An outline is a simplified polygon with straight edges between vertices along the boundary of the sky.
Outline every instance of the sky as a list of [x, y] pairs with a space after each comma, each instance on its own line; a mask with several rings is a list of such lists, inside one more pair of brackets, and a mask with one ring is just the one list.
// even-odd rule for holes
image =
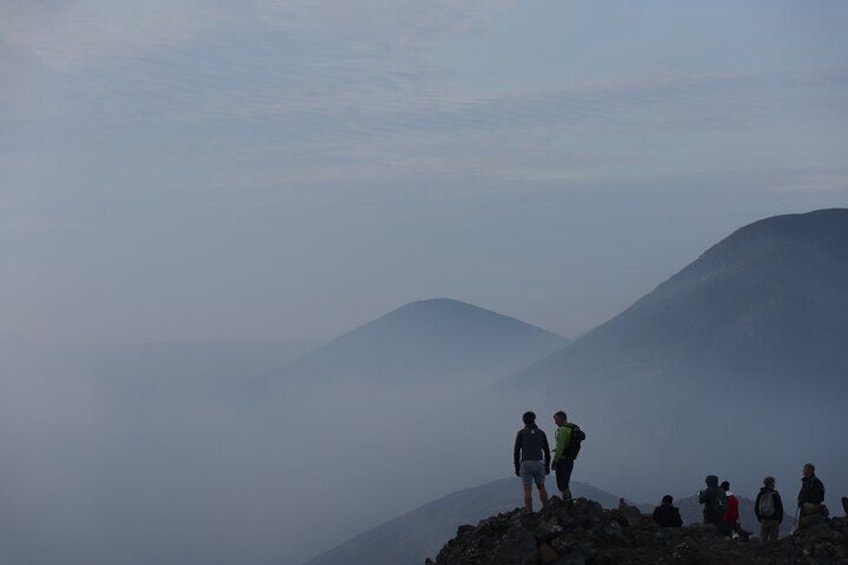
[[848, 205], [848, 4], [838, 1], [591, 2], [560, 0], [350, 0], [228, 1], [0, 0], [0, 329], [39, 340], [98, 342], [329, 339], [415, 299], [454, 297], [575, 338], [616, 314], [736, 228], [766, 216]]

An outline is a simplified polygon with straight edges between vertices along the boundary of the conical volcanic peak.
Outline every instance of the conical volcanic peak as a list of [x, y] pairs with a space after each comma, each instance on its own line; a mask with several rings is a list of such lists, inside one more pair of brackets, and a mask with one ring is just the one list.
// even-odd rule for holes
[[565, 338], [516, 319], [456, 300], [440, 298], [409, 303], [339, 337], [310, 355], [286, 368], [286, 374], [320, 380], [341, 378], [371, 382], [393, 382], [421, 379], [453, 379], [460, 375], [489, 375], [490, 379], [500, 378], [555, 351], [568, 343]]

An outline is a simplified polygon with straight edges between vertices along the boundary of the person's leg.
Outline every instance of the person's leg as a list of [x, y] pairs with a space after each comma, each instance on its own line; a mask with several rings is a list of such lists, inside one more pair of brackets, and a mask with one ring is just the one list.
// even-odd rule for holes
[[543, 461], [534, 461], [532, 464], [532, 478], [536, 485], [539, 492], [539, 496], [543, 507], [546, 506], [548, 502], [548, 496], [545, 487], [545, 467]]
[[780, 531], [780, 523], [776, 520], [769, 520], [769, 541], [776, 541], [779, 539]]
[[570, 479], [573, 470], [574, 460], [572, 459], [564, 458], [559, 461], [557, 468], [557, 484], [562, 496], [563, 500], [567, 501], [571, 500]]
[[540, 499], [543, 507], [548, 505], [549, 499], [548, 494], [545, 487], [544, 482], [540, 482], [542, 483], [537, 483], [537, 487], [539, 494]]
[[762, 520], [760, 523], [760, 541], [762, 545], [766, 545], [768, 543], [770, 534], [771, 533], [768, 520]]
[[525, 509], [528, 513], [532, 513], [532, 486], [534, 477], [531, 462], [523, 461], [520, 465], [519, 471], [522, 483], [523, 493], [523, 497]]
[[532, 500], [532, 485], [533, 484], [529, 483], [522, 484], [523, 488], [524, 505], [526, 513], [533, 513]]

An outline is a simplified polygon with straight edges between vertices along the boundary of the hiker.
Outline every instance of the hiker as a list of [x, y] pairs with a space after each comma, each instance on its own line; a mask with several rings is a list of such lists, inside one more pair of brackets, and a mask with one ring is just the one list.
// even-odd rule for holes
[[815, 511], [807, 505], [818, 505], [823, 503], [825, 495], [825, 488], [821, 480], [815, 474], [815, 466], [811, 463], [806, 463], [803, 468], [802, 486], [797, 499], [797, 503], [801, 518]]
[[779, 537], [779, 531], [783, 516], [784, 511], [781, 498], [775, 487], [776, 482], [774, 477], [768, 476], [763, 479], [763, 486], [760, 490], [755, 501], [755, 513], [760, 525], [760, 541], [764, 545], [771, 541], [776, 541]]
[[739, 502], [737, 498], [730, 490], [730, 483], [724, 480], [719, 487], [723, 490], [727, 501], [727, 510], [723, 518], [723, 533], [731, 537], [736, 533], [745, 541], [749, 540], [751, 533], [744, 530], [741, 525], [739, 511]]
[[555, 471], [557, 486], [564, 501], [570, 501], [572, 497], [570, 489], [570, 481], [575, 459], [580, 448], [580, 442], [586, 437], [577, 425], [567, 422], [567, 414], [563, 411], [558, 411], [553, 415], [554, 422], [557, 427], [555, 434], [556, 443], [553, 458], [553, 467]]
[[529, 411], [523, 414], [522, 418], [524, 426], [516, 435], [514, 450], [514, 462], [515, 472], [522, 480], [525, 510], [532, 515], [532, 483], [536, 484], [541, 502], [544, 507], [548, 502], [548, 496], [545, 486], [545, 476], [550, 473], [551, 456], [548, 441], [546, 435], [535, 423], [536, 417], [535, 412]]
[[682, 527], [683, 522], [679, 512], [679, 509], [673, 506], [673, 497], [667, 494], [662, 498], [660, 506], [655, 507], [653, 514], [654, 521], [662, 527], [674, 527], [672, 528]]
[[704, 504], [703, 515], [705, 524], [714, 524], [719, 533], [724, 532], [724, 523], [723, 519], [726, 513], [727, 507], [726, 498], [723, 491], [719, 488], [717, 475], [708, 475], [705, 479], [707, 488], [699, 492], [699, 503]]

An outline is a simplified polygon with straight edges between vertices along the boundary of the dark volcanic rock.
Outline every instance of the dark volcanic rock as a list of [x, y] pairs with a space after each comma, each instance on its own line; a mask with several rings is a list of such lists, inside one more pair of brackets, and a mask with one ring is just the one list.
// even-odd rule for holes
[[554, 496], [550, 505], [539, 513], [529, 517], [520, 510], [499, 514], [481, 522], [475, 527], [461, 526], [457, 536], [445, 545], [434, 561], [428, 559], [426, 563], [434, 565], [532, 565], [544, 563], [557, 565], [672, 564], [697, 564], [712, 565], [736, 563], [769, 564], [787, 563], [798, 564], [848, 563], [848, 518], [831, 519], [818, 514], [815, 521], [792, 536], [763, 547], [758, 543], [733, 540], [717, 536], [710, 526], [699, 525], [683, 528], [660, 528], [648, 516], [641, 516], [637, 524], [620, 510], [604, 510], [598, 503], [581, 498], [569, 505]]

